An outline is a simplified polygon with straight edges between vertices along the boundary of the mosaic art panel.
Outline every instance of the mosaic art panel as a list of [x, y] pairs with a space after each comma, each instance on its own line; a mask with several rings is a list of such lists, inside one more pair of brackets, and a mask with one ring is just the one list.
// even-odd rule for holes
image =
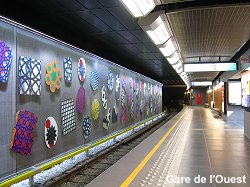
[[107, 100], [106, 89], [105, 85], [103, 85], [102, 89], [101, 93], [102, 91], [102, 96], [101, 101], [102, 99], [102, 105], [104, 109], [107, 109]]
[[19, 93], [23, 95], [40, 95], [41, 93], [41, 61], [39, 60], [33, 59], [28, 57], [20, 56], [19, 59], [18, 71], [19, 77]]
[[86, 76], [86, 72], [87, 68], [86, 67], [86, 63], [84, 59], [85, 58], [80, 58], [78, 64], [78, 76], [80, 81], [83, 82], [85, 80]]
[[63, 131], [63, 135], [66, 135], [76, 129], [75, 115], [74, 100], [73, 98], [69, 98], [69, 99], [62, 101], [61, 106], [61, 113], [62, 123]]
[[95, 99], [92, 101], [91, 108], [91, 115], [93, 120], [96, 121], [97, 121], [99, 117], [100, 109], [99, 103], [97, 99]]
[[115, 95], [117, 100], [120, 100], [120, 88], [121, 86], [119, 74], [117, 74], [116, 77], [116, 82]]
[[94, 70], [91, 72], [90, 83], [91, 87], [94, 91], [98, 89], [99, 82], [99, 78], [98, 74], [96, 70]]
[[110, 69], [107, 75], [107, 86], [109, 91], [112, 91], [114, 86], [114, 81], [113, 74], [111, 70]]
[[46, 83], [49, 87], [50, 85], [50, 90], [52, 93], [56, 91], [56, 89], [60, 89], [61, 73], [61, 71], [59, 67], [58, 66], [57, 62], [54, 59], [52, 62], [47, 64], [46, 67]]
[[31, 155], [32, 153], [31, 148], [32, 150], [33, 140], [33, 128], [34, 130], [36, 124], [38, 121], [37, 115], [27, 110], [23, 110], [16, 113], [16, 125], [13, 129], [12, 133], [12, 137], [10, 145], [10, 149], [11, 149], [16, 152], [23, 155]]
[[58, 127], [56, 122], [54, 118], [52, 117], [48, 117], [45, 122], [45, 142], [46, 146], [50, 149], [50, 148], [54, 147], [57, 141], [58, 135]]
[[12, 53], [12, 49], [7, 44], [2, 41], [0, 41], [0, 82], [7, 82], [12, 59], [13, 58]]
[[71, 83], [72, 79], [72, 61], [71, 57], [65, 57], [64, 60], [64, 78], [65, 82], [70, 83]]
[[85, 91], [84, 87], [80, 86], [80, 88], [78, 90], [76, 100], [76, 104], [77, 112], [82, 113], [84, 112], [85, 104]]
[[103, 128], [107, 130], [108, 130], [110, 124], [111, 116], [111, 109], [109, 108], [107, 112], [107, 113], [103, 119]]
[[89, 136], [91, 131], [91, 123], [92, 125], [91, 120], [89, 116], [85, 116], [83, 120], [83, 135], [86, 140]]

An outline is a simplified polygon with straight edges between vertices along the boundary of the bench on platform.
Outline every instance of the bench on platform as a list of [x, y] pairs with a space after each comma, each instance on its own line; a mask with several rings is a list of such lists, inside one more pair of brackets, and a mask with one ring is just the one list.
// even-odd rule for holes
[[222, 112], [217, 108], [213, 108], [212, 110], [218, 114], [220, 116], [222, 116]]

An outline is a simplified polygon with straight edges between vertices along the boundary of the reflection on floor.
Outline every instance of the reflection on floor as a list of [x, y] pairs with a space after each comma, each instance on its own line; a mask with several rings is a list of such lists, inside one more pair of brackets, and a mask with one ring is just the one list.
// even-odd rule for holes
[[[210, 175], [221, 175], [227, 177], [241, 177], [245, 175], [248, 179], [250, 176], [250, 141], [244, 137], [244, 126], [242, 121], [238, 121], [226, 122], [219, 118], [215, 119], [209, 109], [193, 107], [192, 122], [189, 131], [187, 140], [178, 173], [178, 176], [188, 176], [193, 177], [200, 175], [209, 179]], [[250, 182], [247, 178], [247, 184], [243, 185], [235, 184], [202, 184], [202, 186], [250, 186]], [[186, 184], [180, 184], [174, 186], [201, 186], [201, 184], [197, 184], [191, 183], [190, 185]]]
[[[199, 107], [186, 107], [170, 121], [165, 124], [159, 129], [107, 170], [86, 186], [118, 186], [131, 176], [129, 184], [130, 187], [146, 186], [187, 187], [232, 187], [250, 187], [250, 140], [244, 137], [244, 131], [243, 120], [238, 119], [233, 121], [226, 121], [221, 118], [215, 118], [210, 109]], [[138, 169], [138, 167], [147, 156], [154, 148], [160, 140], [169, 130], [174, 124], [178, 124], [176, 127], [162, 143], [159, 147], [142, 167]], [[166, 178], [170, 176], [177, 178], [186, 177], [191, 179], [190, 182], [176, 183], [170, 184]], [[203, 177], [204, 183], [194, 181], [198, 176]], [[230, 176], [231, 181], [229, 185], [227, 182]], [[247, 183], [235, 184], [235, 182], [245, 182]], [[217, 176], [217, 182], [213, 176]], [[134, 173], [135, 169], [139, 172]], [[222, 178], [226, 180], [221, 182]]]

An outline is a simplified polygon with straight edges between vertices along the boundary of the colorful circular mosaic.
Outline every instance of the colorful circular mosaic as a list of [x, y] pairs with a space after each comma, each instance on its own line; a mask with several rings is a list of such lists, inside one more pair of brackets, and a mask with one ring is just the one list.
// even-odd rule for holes
[[61, 73], [61, 71], [59, 67], [58, 66], [57, 62], [54, 59], [51, 63], [47, 64], [46, 69], [46, 83], [49, 87], [50, 85], [50, 91], [55, 93], [56, 89], [60, 89]]
[[5, 43], [1, 41], [0, 42], [0, 82], [7, 82], [9, 73], [10, 65], [11, 67], [12, 55], [12, 49]]
[[47, 147], [50, 148], [54, 147], [54, 146], [56, 143], [58, 136], [58, 127], [56, 122], [54, 118], [52, 117], [48, 117], [45, 122], [45, 142]]
[[110, 69], [107, 75], [107, 79], [108, 83], [107, 86], [109, 91], [112, 91], [114, 86], [114, 81], [113, 74], [111, 70]]
[[64, 60], [64, 78], [65, 82], [66, 82], [70, 83], [72, 80], [72, 59], [69, 57], [65, 57]]
[[99, 83], [99, 78], [98, 74], [96, 70], [94, 70], [91, 72], [90, 83], [91, 87], [94, 91], [98, 89]]
[[85, 139], [89, 137], [91, 130], [91, 120], [89, 116], [85, 116], [83, 120], [83, 134]]
[[80, 58], [78, 64], [78, 76], [80, 81], [83, 82], [85, 80], [86, 76], [86, 64], [84, 59], [82, 58]]
[[92, 101], [91, 108], [91, 116], [95, 122], [96, 121], [97, 121], [99, 117], [100, 109], [99, 103], [97, 99], [95, 99]]

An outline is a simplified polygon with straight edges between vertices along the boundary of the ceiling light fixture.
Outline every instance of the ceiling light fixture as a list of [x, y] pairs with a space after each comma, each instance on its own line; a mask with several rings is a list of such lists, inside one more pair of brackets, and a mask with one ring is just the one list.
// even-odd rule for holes
[[164, 11], [159, 11], [151, 13], [148, 16], [140, 18], [138, 22], [142, 29], [146, 32], [150, 39], [154, 42], [161, 52], [167, 59], [170, 64], [172, 65], [175, 70], [181, 77], [184, 81], [188, 88], [190, 87], [190, 82], [189, 78], [186, 74], [182, 74], [184, 69], [182, 62], [183, 62], [178, 45], [174, 36], [171, 30], [171, 28]]
[[122, 2], [129, 11], [134, 17], [140, 17], [145, 16], [153, 10], [156, 5], [156, 2], [153, 0], [122, 0]]
[[172, 65], [175, 70], [180, 69], [178, 68], [182, 67], [182, 64], [180, 60], [177, 62], [177, 63]]
[[147, 34], [153, 42], [157, 45], [163, 44], [170, 38], [170, 34], [169, 30], [165, 24], [166, 24], [164, 20], [161, 15], [160, 15], [156, 12], [158, 14], [151, 13], [149, 16], [145, 17], [139, 19], [138, 23]]
[[171, 56], [175, 51], [176, 49], [174, 46], [173, 40], [170, 38], [166, 43], [161, 46], [159, 46], [159, 48], [162, 53], [165, 57]]
[[167, 58], [168, 62], [172, 65], [177, 63], [178, 62], [180, 58], [177, 52], [178, 51], [174, 52], [174, 54], [173, 54], [169, 57]]

